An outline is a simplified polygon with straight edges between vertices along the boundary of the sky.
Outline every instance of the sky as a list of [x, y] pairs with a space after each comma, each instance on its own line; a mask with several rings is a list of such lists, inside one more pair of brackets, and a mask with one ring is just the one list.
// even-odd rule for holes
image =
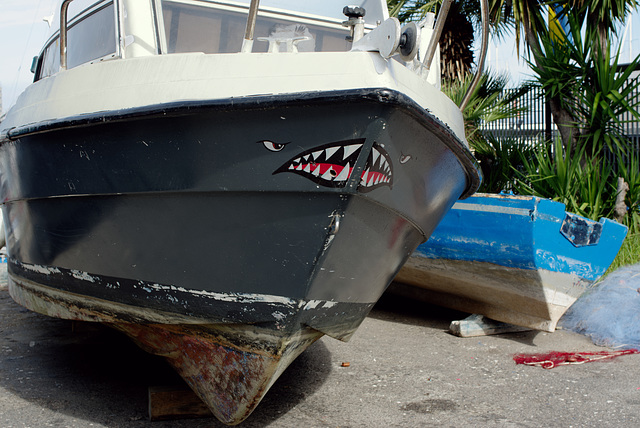
[[48, 35], [49, 29], [48, 25], [42, 18], [53, 14], [59, 0], [0, 0], [0, 86], [2, 90], [2, 106], [0, 110], [6, 112], [18, 96], [32, 80], [33, 76], [30, 70], [32, 58], [38, 54]]
[[[532, 78], [532, 73], [525, 61], [522, 57], [525, 52], [521, 41], [520, 52], [520, 59], [518, 56], [514, 37], [509, 37], [502, 41], [494, 40], [490, 43], [486, 60], [486, 65], [493, 70], [500, 71], [508, 71], [512, 76], [511, 84], [516, 85], [524, 80]], [[637, 10], [628, 18], [626, 23], [616, 30], [618, 35], [617, 41], [621, 45], [620, 58], [619, 63], [623, 64], [631, 62], [640, 52], [640, 10]], [[613, 45], [617, 47], [617, 42]]]
[[[37, 55], [47, 38], [49, 31], [48, 24], [42, 19], [53, 14], [61, 0], [0, 0], [0, 86], [2, 90], [2, 103], [0, 113], [5, 112], [14, 104], [19, 94], [31, 83], [33, 76], [30, 70], [33, 57]], [[487, 66], [496, 71], [507, 71], [511, 76], [513, 86], [529, 77], [530, 72], [524, 60], [519, 59], [513, 37], [502, 41], [493, 41], [490, 45], [487, 58]], [[640, 52], [640, 14], [636, 11], [628, 21], [627, 26], [619, 31], [622, 43], [621, 62], [627, 62]]]

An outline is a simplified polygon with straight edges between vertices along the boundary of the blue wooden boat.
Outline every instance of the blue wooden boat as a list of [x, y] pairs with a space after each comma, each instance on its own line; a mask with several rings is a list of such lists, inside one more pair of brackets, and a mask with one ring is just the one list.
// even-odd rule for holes
[[558, 321], [568, 308], [605, 273], [617, 254], [627, 233], [627, 227], [604, 217], [597, 222], [565, 211], [565, 204], [537, 197], [485, 194], [477, 194], [463, 201], [458, 201], [437, 227], [428, 241], [418, 247], [396, 277], [393, 291], [414, 295], [440, 305], [471, 313], [480, 314], [495, 320], [543, 331], [554, 331]]

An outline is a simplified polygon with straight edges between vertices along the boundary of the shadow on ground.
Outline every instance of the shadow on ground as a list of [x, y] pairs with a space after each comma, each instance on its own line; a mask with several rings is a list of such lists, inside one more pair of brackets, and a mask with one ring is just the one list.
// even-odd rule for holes
[[431, 304], [423, 301], [392, 293], [385, 292], [374, 307], [369, 316], [376, 319], [406, 324], [429, 327], [445, 331], [448, 331], [451, 321], [458, 320], [466, 318], [469, 314], [462, 312]]
[[[471, 314], [431, 304], [423, 300], [416, 299], [391, 292], [385, 292], [376, 304], [369, 315], [372, 318], [398, 323], [432, 328], [437, 329], [449, 334], [449, 327], [452, 321], [461, 320], [466, 318]], [[533, 330], [520, 332], [500, 334], [492, 337], [504, 339], [527, 345], [533, 345], [535, 338], [540, 332]], [[460, 340], [470, 340], [470, 338], [460, 338]]]
[[[124, 335], [100, 324], [72, 322], [48, 317], [31, 312], [13, 302], [6, 291], [0, 291], [0, 388], [43, 409], [49, 409], [60, 415], [59, 420], [51, 421], [54, 426], [66, 426], [65, 417], [117, 427], [146, 425], [148, 421], [148, 387], [183, 384], [182, 380], [162, 358], [144, 352]], [[275, 421], [321, 387], [331, 370], [330, 353], [322, 342], [317, 342], [292, 363], [273, 386], [256, 410], [243, 426], [248, 427], [264, 426]], [[224, 426], [212, 417], [204, 419], [154, 422], [154, 428], [175, 427], [213, 427]]]

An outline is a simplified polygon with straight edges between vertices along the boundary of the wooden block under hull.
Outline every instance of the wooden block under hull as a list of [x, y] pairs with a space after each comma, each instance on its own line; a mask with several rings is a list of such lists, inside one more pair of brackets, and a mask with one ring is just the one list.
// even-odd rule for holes
[[459, 337], [474, 337], [501, 334], [527, 331], [532, 330], [529, 328], [518, 326], [493, 320], [477, 314], [473, 314], [463, 320], [452, 321], [449, 328], [450, 333]]
[[150, 421], [213, 417], [213, 414], [204, 402], [186, 385], [178, 385], [176, 386], [159, 386], [149, 387], [148, 398], [149, 396], [149, 417]]

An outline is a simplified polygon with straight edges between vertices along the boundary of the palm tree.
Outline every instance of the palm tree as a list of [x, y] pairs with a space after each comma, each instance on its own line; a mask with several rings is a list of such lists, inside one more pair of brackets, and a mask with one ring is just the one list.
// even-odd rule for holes
[[616, 24], [624, 22], [631, 12], [638, 7], [638, 0], [565, 0], [564, 7], [565, 13], [577, 13], [580, 22], [586, 21], [587, 27], [592, 29], [597, 33], [597, 37], [599, 41], [599, 49], [602, 54], [610, 35], [616, 33]]
[[[512, 140], [499, 140], [481, 130], [482, 125], [496, 121], [514, 119], [527, 108], [519, 105], [515, 102], [533, 88], [528, 84], [522, 85], [518, 88], [513, 90], [506, 90], [509, 79], [508, 74], [499, 74], [489, 71], [482, 75], [470, 98], [463, 112], [466, 137], [482, 170], [483, 180], [480, 191], [484, 192], [495, 193], [505, 190], [511, 190], [514, 183], [513, 176], [513, 171], [523, 168], [522, 158], [527, 159], [533, 156], [532, 148], [528, 143]], [[458, 106], [466, 95], [474, 77], [470, 72], [464, 79], [443, 83], [443, 90]]]
[[[545, 56], [551, 53], [546, 52], [541, 42], [541, 35], [548, 31], [546, 12], [550, 3], [546, 0], [490, 0], [490, 18], [492, 22], [494, 34], [500, 37], [509, 27], [514, 30], [517, 46], [523, 39], [529, 56], [540, 70], [544, 70]], [[638, 6], [639, 0], [559, 0], [555, 2], [562, 7], [563, 13], [577, 14], [579, 22], [587, 22], [587, 27], [598, 33], [596, 52], [600, 52], [599, 56], [604, 57], [610, 35], [615, 33], [616, 24], [624, 21], [632, 10]], [[562, 97], [563, 93], [555, 93], [548, 98], [553, 118], [565, 146], [571, 142], [576, 143], [578, 138], [574, 124], [579, 120]], [[458, 72], [458, 64], [452, 64], [452, 55], [459, 55], [466, 45], [470, 49], [471, 43], [463, 36], [454, 32], [459, 29], [466, 33], [465, 27], [458, 24], [448, 25], [453, 32], [442, 36], [441, 46], [456, 46], [448, 56], [442, 51], [443, 69], [448, 71], [444, 79], [464, 75], [470, 68], [461, 68]], [[391, 13], [395, 13], [400, 19], [415, 19], [429, 11], [439, 4], [441, 0], [388, 0]], [[480, 9], [478, 0], [463, 0], [459, 2], [461, 14], [473, 24], [478, 23]], [[458, 17], [455, 22], [461, 22]]]
[[[587, 31], [595, 32], [598, 36], [590, 38], [596, 43], [594, 53], [598, 56], [604, 58], [608, 53], [610, 35], [615, 34], [616, 24], [624, 21], [632, 10], [638, 6], [638, 0], [559, 0], [555, 3], [560, 6], [562, 10], [561, 14], [571, 14], [576, 16], [578, 22], [585, 22]], [[545, 12], [550, 3], [540, 0], [497, 0], [493, 6], [499, 10], [503, 11], [503, 16], [511, 16], [517, 42], [524, 36], [525, 45], [538, 71], [551, 75], [554, 71], [545, 69], [545, 56], [554, 55], [553, 49], [545, 49], [542, 45], [541, 40], [548, 31], [548, 25], [545, 19]], [[558, 92], [548, 97], [552, 116], [561, 136], [564, 146], [577, 142], [579, 132], [574, 125], [580, 120], [562, 97], [562, 93]]]
[[[442, 77], [445, 82], [452, 82], [456, 80], [464, 80], [466, 75], [470, 73], [473, 65], [473, 46], [475, 30], [480, 24], [480, 0], [464, 0], [452, 2], [440, 41], [440, 49], [442, 68]], [[401, 22], [419, 20], [429, 12], [436, 11], [442, 0], [387, 0], [391, 16], [396, 16]], [[498, 24], [494, 27], [494, 32], [500, 33], [506, 28], [500, 19], [493, 17], [493, 21]]]
[[473, 63], [473, 54], [472, 47], [474, 39], [474, 29], [473, 25], [465, 14], [461, 3], [453, 3], [450, 8], [443, 31], [440, 42], [441, 66], [441, 72], [443, 80], [451, 82], [457, 80], [463, 80], [466, 75], [470, 74]]

